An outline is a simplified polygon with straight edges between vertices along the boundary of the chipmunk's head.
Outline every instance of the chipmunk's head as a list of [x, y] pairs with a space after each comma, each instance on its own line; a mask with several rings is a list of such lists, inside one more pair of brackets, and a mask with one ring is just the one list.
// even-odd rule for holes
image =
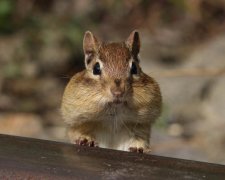
[[83, 45], [85, 56], [85, 64], [87, 71], [88, 77], [96, 81], [101, 88], [105, 98], [110, 103], [114, 103], [119, 104], [125, 102], [128, 97], [132, 94], [132, 84], [139, 79], [141, 73], [141, 69], [139, 65], [139, 61], [138, 56], [140, 48], [140, 40], [139, 35], [137, 31], [133, 31], [125, 42], [117, 43], [106, 43], [102, 42], [98, 39], [89, 31], [87, 31], [84, 36]]

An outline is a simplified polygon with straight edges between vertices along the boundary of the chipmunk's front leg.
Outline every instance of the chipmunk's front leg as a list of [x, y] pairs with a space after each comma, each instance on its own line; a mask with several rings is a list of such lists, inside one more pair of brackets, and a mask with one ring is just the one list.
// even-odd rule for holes
[[129, 145], [127, 150], [131, 152], [142, 153], [146, 153], [150, 152], [150, 125], [148, 124], [137, 124], [133, 126], [131, 126], [131, 136], [129, 140]]
[[86, 131], [83, 131], [83, 130], [82, 126], [78, 126], [80, 127], [70, 127], [68, 130], [68, 136], [70, 140], [71, 143], [78, 145], [83, 146], [98, 147], [98, 143], [96, 141], [94, 136], [90, 133]]

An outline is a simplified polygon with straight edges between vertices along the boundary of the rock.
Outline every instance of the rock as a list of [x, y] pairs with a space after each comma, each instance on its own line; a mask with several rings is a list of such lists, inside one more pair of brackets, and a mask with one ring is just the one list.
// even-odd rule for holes
[[46, 139], [47, 137], [42, 126], [40, 117], [36, 115], [32, 114], [20, 113], [12, 113], [8, 114], [6, 113], [0, 115], [0, 133], [5, 134], [20, 136], [37, 138], [41, 138]]

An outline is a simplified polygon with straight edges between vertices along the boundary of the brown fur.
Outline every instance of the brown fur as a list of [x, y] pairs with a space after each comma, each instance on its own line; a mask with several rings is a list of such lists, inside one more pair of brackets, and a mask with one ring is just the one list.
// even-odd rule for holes
[[[102, 147], [112, 148], [122, 150], [127, 150], [131, 147], [142, 147], [146, 152], [149, 148], [149, 143], [151, 124], [159, 117], [161, 110], [161, 95], [159, 87], [154, 79], [143, 73], [139, 65], [138, 55], [132, 52], [139, 52], [140, 42], [139, 37], [137, 33], [133, 33], [136, 37], [132, 40], [132, 33], [126, 42], [120, 43], [101, 43], [89, 32], [87, 32], [84, 39], [84, 46], [86, 69], [72, 77], [65, 90], [62, 102], [62, 115], [69, 128], [68, 132], [71, 142], [84, 138], [96, 141]], [[93, 75], [93, 67], [97, 61], [101, 64], [101, 75]], [[136, 64], [138, 73], [137, 75], [130, 75], [130, 67], [132, 62]], [[112, 93], [117, 92], [122, 93], [121, 97], [115, 97]], [[131, 47], [135, 47], [134, 51]]]

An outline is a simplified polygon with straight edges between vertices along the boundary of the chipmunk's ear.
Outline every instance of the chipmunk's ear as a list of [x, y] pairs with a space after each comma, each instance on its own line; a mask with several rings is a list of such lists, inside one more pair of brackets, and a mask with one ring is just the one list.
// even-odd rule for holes
[[97, 51], [97, 50], [99, 43], [97, 39], [90, 31], [86, 31], [84, 36], [83, 43], [83, 48], [85, 56], [85, 61], [86, 69], [92, 60], [94, 56], [94, 55]]
[[98, 40], [97, 39], [90, 31], [86, 31], [84, 36], [83, 43], [83, 49], [85, 54], [88, 54], [96, 52], [98, 44]]
[[135, 31], [132, 31], [128, 38], [127, 37], [126, 44], [130, 50], [133, 55], [136, 56], [139, 54], [140, 48], [140, 39], [139, 34], [137, 30], [133, 30]]

